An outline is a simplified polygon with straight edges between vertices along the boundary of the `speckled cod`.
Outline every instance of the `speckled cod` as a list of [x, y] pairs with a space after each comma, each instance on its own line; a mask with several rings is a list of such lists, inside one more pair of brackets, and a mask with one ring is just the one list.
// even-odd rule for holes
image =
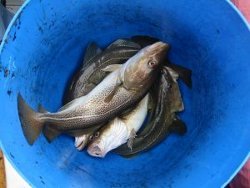
[[18, 111], [24, 135], [28, 143], [32, 145], [41, 132], [43, 128], [48, 129], [54, 134], [58, 135], [63, 132], [70, 132], [82, 129], [90, 129], [113, 118], [143, 98], [156, 78], [162, 61], [169, 47], [166, 43], [158, 42], [144, 48], [122, 65], [110, 65], [103, 69], [104, 71], [112, 72], [88, 94], [84, 96], [77, 98], [63, 106], [58, 112], [52, 113], [47, 112], [43, 113], [36, 112], [27, 105], [20, 94], [18, 96]]

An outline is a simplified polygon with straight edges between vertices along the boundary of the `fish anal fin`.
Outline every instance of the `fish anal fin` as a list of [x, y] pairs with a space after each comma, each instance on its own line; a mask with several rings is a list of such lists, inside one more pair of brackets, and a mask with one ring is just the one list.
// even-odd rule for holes
[[49, 125], [46, 125], [43, 130], [43, 133], [48, 142], [50, 143], [57, 137], [61, 134], [61, 132], [53, 128]]
[[109, 65], [102, 69], [102, 71], [107, 72], [112, 72], [120, 68], [121, 68], [122, 65], [120, 64], [111, 64], [113, 65]]

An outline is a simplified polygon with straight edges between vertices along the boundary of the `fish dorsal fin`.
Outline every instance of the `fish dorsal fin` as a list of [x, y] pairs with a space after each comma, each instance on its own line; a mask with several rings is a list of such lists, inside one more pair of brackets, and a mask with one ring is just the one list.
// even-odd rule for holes
[[107, 72], [112, 72], [122, 67], [122, 65], [120, 64], [111, 64], [113, 65], [109, 65], [102, 69], [102, 71]]
[[138, 44], [127, 39], [128, 40], [124, 39], [119, 39], [115, 41], [106, 48], [109, 49], [114, 49], [118, 47], [128, 47], [138, 49], [140, 49], [140, 46]]
[[50, 143], [57, 137], [61, 134], [61, 132], [55, 129], [48, 125], [46, 125], [43, 130], [43, 133], [48, 142]]
[[178, 118], [176, 117], [172, 123], [170, 129], [171, 132], [174, 133], [181, 135], [183, 135], [187, 132], [187, 128], [185, 122], [184, 122]]
[[91, 62], [91, 58], [92, 59], [97, 55], [101, 53], [102, 51], [97, 45], [96, 43], [92, 42], [88, 45], [88, 46], [86, 50], [84, 58], [83, 65], [86, 66]]

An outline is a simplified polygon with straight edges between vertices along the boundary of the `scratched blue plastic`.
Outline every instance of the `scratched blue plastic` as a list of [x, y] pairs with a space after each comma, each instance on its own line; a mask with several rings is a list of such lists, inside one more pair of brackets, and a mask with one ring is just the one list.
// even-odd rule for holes
[[[136, 0], [117, 1], [107, 0], [81, 0], [30, 0], [13, 20], [1, 48], [0, 99], [0, 134], [1, 146], [7, 156], [15, 167], [32, 186], [39, 187], [150, 187], [172, 187], [176, 188], [199, 187], [211, 188], [222, 186], [233, 176], [249, 153], [250, 147], [250, 63], [250, 34], [249, 29], [241, 17], [227, 1], [189, 0], [180, 0], [176, 1], [168, 0], [156, 1], [146, 0], [142, 1]], [[89, 41], [96, 41], [102, 48], [117, 38], [126, 37], [139, 34], [155, 36], [171, 44], [171, 50], [168, 56], [172, 62], [185, 66], [193, 70], [193, 90], [189, 89], [181, 83], [181, 90], [184, 98], [185, 110], [181, 115], [188, 127], [188, 133], [183, 137], [172, 135], [161, 144], [152, 150], [137, 157], [126, 159], [110, 153], [105, 159], [97, 159], [89, 157], [85, 152], [78, 152], [74, 147], [72, 138], [65, 136], [60, 137], [50, 144], [41, 135], [32, 148], [27, 144], [22, 133], [17, 111], [16, 95], [19, 91], [30, 105], [35, 108], [40, 102], [47, 110], [54, 111], [60, 107], [65, 86], [70, 76], [81, 63], [86, 45]]]

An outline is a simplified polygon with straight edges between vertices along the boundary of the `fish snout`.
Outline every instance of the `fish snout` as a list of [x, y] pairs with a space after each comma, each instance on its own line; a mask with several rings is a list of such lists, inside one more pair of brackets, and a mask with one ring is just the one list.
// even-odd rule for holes
[[166, 43], [162, 42], [157, 42], [155, 43], [150, 46], [149, 46], [147, 50], [151, 57], [154, 57], [156, 61], [160, 62], [165, 56], [170, 47], [170, 45]]
[[82, 151], [84, 149], [88, 142], [88, 140], [87, 136], [83, 135], [85, 136], [75, 137], [75, 146], [78, 151]]
[[95, 142], [93, 143], [89, 146], [87, 151], [89, 155], [96, 157], [104, 158], [107, 152], [105, 152], [105, 149], [100, 142], [96, 143]]

